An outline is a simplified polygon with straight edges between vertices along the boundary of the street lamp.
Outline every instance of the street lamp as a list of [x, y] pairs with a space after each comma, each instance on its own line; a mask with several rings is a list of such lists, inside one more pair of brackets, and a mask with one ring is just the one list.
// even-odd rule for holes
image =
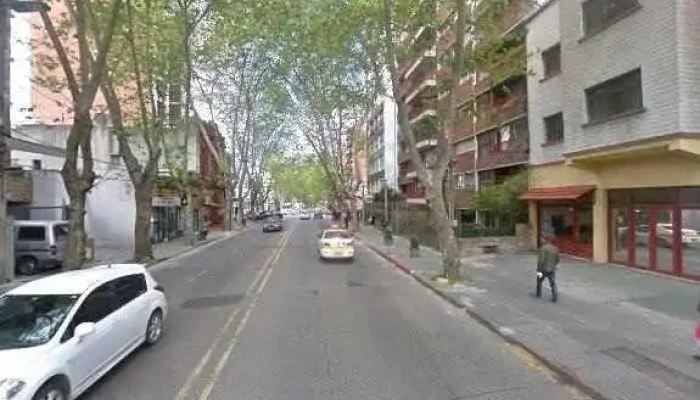
[[6, 183], [6, 170], [10, 163], [10, 155], [7, 146], [7, 139], [11, 133], [10, 108], [10, 91], [11, 37], [11, 11], [22, 13], [45, 11], [49, 9], [48, 5], [38, 1], [0, 0], [0, 283], [12, 280], [14, 276], [14, 257], [12, 249], [12, 229], [7, 214]]

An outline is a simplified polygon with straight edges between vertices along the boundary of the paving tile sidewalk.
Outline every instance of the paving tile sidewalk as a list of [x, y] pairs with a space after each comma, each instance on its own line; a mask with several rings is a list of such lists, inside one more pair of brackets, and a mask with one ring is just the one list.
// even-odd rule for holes
[[[154, 259], [149, 265], [156, 264], [184, 253], [190, 250], [204, 245], [225, 237], [229, 237], [240, 233], [248, 229], [249, 227], [228, 232], [224, 231], [211, 231], [208, 235], [206, 240], [199, 241], [193, 246], [189, 245], [184, 238], [180, 238], [166, 242], [155, 244], [153, 248], [154, 255]], [[88, 267], [111, 263], [122, 263], [129, 262], [132, 256], [131, 249], [117, 248], [106, 248], [102, 247], [95, 250], [96, 256], [94, 261], [85, 266]], [[29, 276], [18, 276], [16, 280], [12, 282], [4, 284], [0, 284], [0, 294], [24, 283], [47, 276], [60, 271], [61, 270], [52, 270]]]
[[700, 399], [700, 363], [691, 357], [695, 349], [693, 330], [698, 317], [696, 307], [700, 293], [700, 285], [636, 272], [622, 268], [598, 265], [564, 258], [557, 277], [560, 294], [559, 303], [549, 302], [549, 287], [545, 285], [543, 299], [534, 298], [536, 254], [485, 255], [463, 259], [463, 272], [473, 280], [470, 284], [449, 286], [431, 279], [442, 271], [440, 255], [432, 249], [421, 248], [421, 258], [410, 258], [408, 239], [395, 237], [393, 246], [383, 246], [380, 231], [364, 226], [359, 235], [362, 242], [389, 259], [423, 283], [438, 291], [504, 337], [530, 350], [556, 371], [568, 378], [595, 398], [637, 400], [679, 400]]
[[[169, 241], [156, 244], [153, 246], [154, 260], [152, 263], [157, 263], [176, 256], [195, 247], [198, 247], [231, 234], [234, 234], [239, 231], [229, 232], [216, 230], [209, 233], [206, 240], [196, 242], [194, 246], [190, 245], [185, 238], [181, 237]], [[112, 248], [102, 247], [95, 250], [95, 261], [91, 262], [90, 265], [97, 265], [109, 263], [119, 263], [128, 262], [132, 256], [132, 249], [128, 248]]]

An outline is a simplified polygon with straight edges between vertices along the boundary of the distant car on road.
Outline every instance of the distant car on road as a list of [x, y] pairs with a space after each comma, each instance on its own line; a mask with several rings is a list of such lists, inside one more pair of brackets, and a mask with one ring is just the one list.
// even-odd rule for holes
[[311, 215], [308, 211], [304, 210], [301, 210], [299, 214], [299, 219], [302, 220], [309, 220], [311, 219]]
[[0, 399], [23, 400], [67, 400], [76, 398], [139, 346], [155, 344], [161, 337], [168, 308], [163, 289], [141, 264], [116, 264], [57, 274], [28, 283], [0, 296], [0, 395]]
[[281, 218], [275, 215], [266, 218], [263, 222], [263, 226], [262, 228], [263, 232], [279, 231], [283, 231], [283, 223]]
[[16, 268], [17, 272], [23, 275], [32, 275], [42, 270], [60, 267], [63, 261], [68, 244], [68, 221], [40, 221], [36, 220], [28, 221], [19, 220], [14, 222], [14, 251]]
[[352, 261], [355, 255], [354, 240], [353, 235], [349, 231], [333, 227], [323, 231], [319, 234], [318, 251], [318, 255], [321, 260], [336, 259], [343, 259]]

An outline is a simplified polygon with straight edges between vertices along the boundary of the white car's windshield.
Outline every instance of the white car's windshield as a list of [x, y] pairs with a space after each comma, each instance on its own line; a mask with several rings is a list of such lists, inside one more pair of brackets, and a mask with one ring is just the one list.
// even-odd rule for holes
[[7, 295], [0, 298], [0, 350], [37, 346], [48, 342], [56, 332], [80, 295]]
[[324, 235], [324, 239], [334, 239], [338, 238], [343, 239], [351, 239], [352, 235], [348, 232], [344, 231], [326, 231]]

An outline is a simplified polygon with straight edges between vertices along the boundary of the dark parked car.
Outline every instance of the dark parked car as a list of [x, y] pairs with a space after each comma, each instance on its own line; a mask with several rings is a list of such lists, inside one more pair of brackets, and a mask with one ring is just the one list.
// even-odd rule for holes
[[270, 216], [272, 217], [267, 217], [263, 222], [263, 232], [279, 231], [283, 231], [283, 226], [282, 219], [275, 216]]

